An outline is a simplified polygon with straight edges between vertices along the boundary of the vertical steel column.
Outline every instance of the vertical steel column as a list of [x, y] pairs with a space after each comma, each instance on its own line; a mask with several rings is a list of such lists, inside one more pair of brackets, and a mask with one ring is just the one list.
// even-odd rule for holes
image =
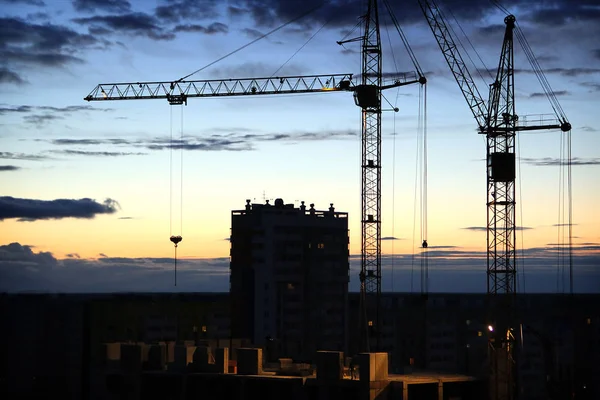
[[514, 99], [514, 75], [513, 32], [515, 21], [514, 16], [510, 15], [505, 18], [506, 28], [496, 81], [490, 86], [488, 114], [487, 145], [487, 273], [490, 320], [493, 330], [490, 334], [491, 397], [495, 400], [510, 400], [516, 398], [516, 367], [514, 357], [516, 348], [512, 329], [515, 325], [516, 269], [515, 244], [516, 240], [515, 217], [515, 182], [516, 172], [515, 149], [515, 135], [517, 120]]
[[362, 235], [361, 254], [361, 304], [363, 308], [361, 312], [362, 323], [365, 328], [360, 330], [367, 336], [363, 339], [363, 351], [379, 351], [379, 339], [381, 330], [380, 311], [381, 283], [381, 88], [382, 79], [381, 70], [382, 61], [377, 0], [370, 0], [365, 18], [365, 28], [362, 44], [362, 75], [361, 86], [356, 93], [358, 102], [362, 109], [362, 126], [361, 135], [362, 143], [361, 166], [362, 173], [361, 192], [362, 213], [361, 218]]

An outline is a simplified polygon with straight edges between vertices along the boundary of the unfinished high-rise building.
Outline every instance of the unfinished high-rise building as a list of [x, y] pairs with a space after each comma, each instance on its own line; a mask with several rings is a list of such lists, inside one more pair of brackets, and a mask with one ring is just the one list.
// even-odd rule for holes
[[346, 351], [348, 322], [347, 308], [349, 273], [349, 254], [348, 213], [335, 211], [332, 203], [327, 211], [317, 211], [312, 203], [307, 209], [303, 201], [297, 209], [293, 204], [284, 204], [283, 199], [276, 199], [274, 204], [251, 204], [250, 199], [243, 210], [232, 210], [230, 263], [231, 333], [233, 337], [250, 338], [255, 345], [272, 347], [279, 357], [290, 357], [300, 360], [310, 360], [317, 350], [333, 350]]

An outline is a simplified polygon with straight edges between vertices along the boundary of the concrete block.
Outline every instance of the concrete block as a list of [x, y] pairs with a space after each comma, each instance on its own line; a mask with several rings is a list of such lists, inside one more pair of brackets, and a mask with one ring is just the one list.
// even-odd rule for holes
[[375, 354], [375, 381], [387, 381], [388, 379], [389, 367], [389, 363], [388, 358], [389, 356], [387, 352], [379, 352]]
[[196, 348], [195, 346], [190, 346], [176, 345], [174, 348], [174, 361], [172, 365], [173, 370], [181, 371], [185, 370], [188, 365], [193, 362], [193, 359]]
[[283, 370], [284, 369], [291, 369], [293, 366], [293, 360], [290, 358], [279, 358], [279, 368]]
[[142, 354], [142, 348], [137, 344], [121, 344], [121, 350], [120, 348], [121, 358], [121, 367], [124, 373], [137, 373], [141, 372], [143, 363]]
[[194, 353], [193, 358], [193, 362], [199, 366], [203, 366], [214, 363], [213, 359], [212, 354], [211, 348], [207, 346], [197, 346]]
[[166, 358], [167, 363], [173, 363], [174, 361], [174, 350], [176, 343], [174, 342], [167, 342], [166, 345], [166, 354], [167, 360]]
[[358, 355], [359, 360], [358, 361], [360, 377], [360, 381], [367, 382], [386, 381], [388, 378], [388, 353], [362, 353]]
[[121, 356], [121, 344], [119, 343], [106, 343], [105, 345], [104, 343], [105, 351], [105, 360], [108, 361], [115, 361], [120, 360]]
[[344, 356], [343, 352], [333, 351], [317, 351], [316, 363], [317, 373], [317, 380], [339, 380], [343, 379]]
[[258, 375], [262, 373], [262, 348], [238, 348], [237, 351], [237, 365], [238, 375]]
[[217, 348], [215, 352], [215, 358], [214, 356], [215, 361], [216, 373], [228, 373], [229, 359], [229, 348], [225, 347], [223, 348]]
[[149, 346], [148, 355], [148, 359], [146, 363], [146, 370], [164, 370], [166, 365], [166, 346], [164, 343], [162, 344], [153, 345]]

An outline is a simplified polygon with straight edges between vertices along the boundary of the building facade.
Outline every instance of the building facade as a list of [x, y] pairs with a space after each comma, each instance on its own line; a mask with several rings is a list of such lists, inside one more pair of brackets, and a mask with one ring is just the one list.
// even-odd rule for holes
[[284, 204], [283, 199], [277, 199], [274, 204], [251, 204], [248, 199], [244, 210], [232, 210], [230, 280], [230, 293], [232, 304], [231, 324], [233, 336], [250, 338], [254, 344], [262, 346], [270, 342], [274, 343], [272, 357], [291, 357], [297, 359], [311, 359], [317, 350], [346, 350], [348, 319], [347, 307], [349, 274], [349, 256], [348, 213], [335, 211], [333, 204], [327, 211], [317, 211], [312, 203], [308, 209], [303, 203], [297, 208], [292, 204]]

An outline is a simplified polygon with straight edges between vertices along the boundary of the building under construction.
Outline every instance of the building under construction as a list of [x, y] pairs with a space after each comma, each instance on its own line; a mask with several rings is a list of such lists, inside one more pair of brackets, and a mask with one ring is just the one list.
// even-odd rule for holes
[[316, 210], [313, 203], [308, 207], [303, 203], [298, 207], [286, 203], [281, 199], [276, 199], [274, 204], [251, 204], [249, 199], [244, 209], [231, 211], [231, 242], [230, 283], [232, 336], [248, 338], [255, 344], [261, 346], [269, 345], [268, 356], [274, 359], [281, 357], [291, 357], [297, 360], [312, 358], [316, 351], [322, 349], [346, 351], [348, 322], [347, 305], [349, 274], [349, 261], [348, 213], [335, 211], [332, 203], [327, 210]]

